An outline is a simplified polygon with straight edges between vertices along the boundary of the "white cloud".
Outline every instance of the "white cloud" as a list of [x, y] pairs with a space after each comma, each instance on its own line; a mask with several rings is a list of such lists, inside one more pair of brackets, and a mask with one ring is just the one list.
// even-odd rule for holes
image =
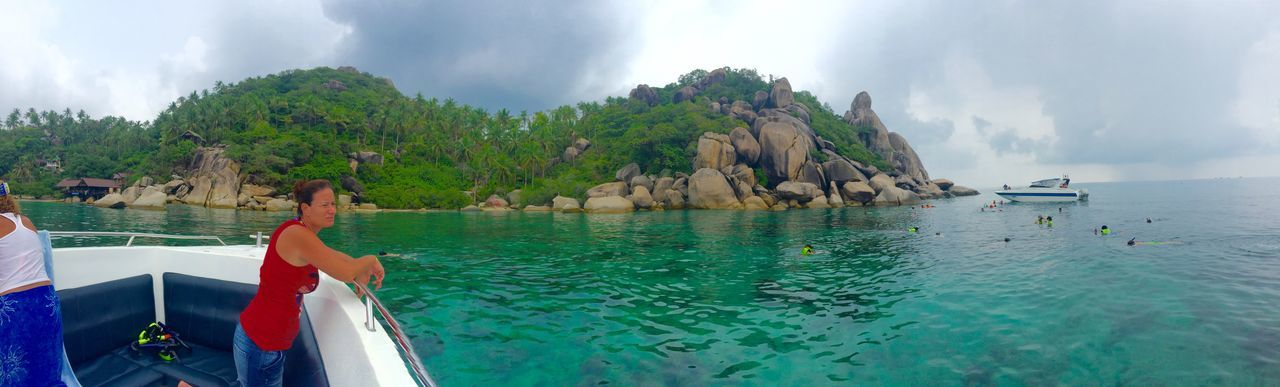
[[1241, 64], [1238, 83], [1239, 93], [1234, 102], [1232, 111], [1239, 124], [1251, 130], [1261, 145], [1275, 149], [1280, 148], [1280, 70], [1280, 34], [1280, 30], [1273, 29], [1264, 37], [1253, 44], [1245, 54]]
[[[929, 123], [941, 122], [954, 128], [945, 142], [917, 141], [921, 156], [931, 175], [952, 177], [968, 184], [983, 186], [1001, 185], [1001, 181], [1037, 178], [1046, 173], [1053, 177], [1063, 171], [1046, 171], [1050, 166], [1041, 165], [1036, 153], [1050, 150], [1058, 138], [1053, 117], [1045, 114], [1043, 101], [1037, 88], [1023, 85], [997, 85], [978, 62], [960, 50], [954, 50], [941, 65], [941, 79], [911, 85], [905, 111], [913, 120]], [[934, 163], [929, 162], [948, 159], [969, 160], [964, 164]], [[1003, 170], [1007, 176], [992, 176], [985, 171]], [[1000, 148], [993, 143], [1005, 143]]]

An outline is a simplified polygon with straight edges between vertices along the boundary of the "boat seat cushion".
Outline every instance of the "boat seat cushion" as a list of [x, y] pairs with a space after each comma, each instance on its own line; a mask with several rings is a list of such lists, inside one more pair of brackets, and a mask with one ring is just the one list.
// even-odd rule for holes
[[[164, 273], [163, 278], [164, 285], [166, 324], [180, 335], [183, 340], [194, 347], [198, 345], [223, 352], [230, 361], [235, 327], [238, 322], [239, 315], [256, 293], [257, 287], [253, 285], [174, 273]], [[298, 336], [286, 354], [284, 381], [288, 385], [327, 386], [327, 376], [307, 313], [304, 307]], [[205, 365], [183, 362], [187, 367], [197, 370], [206, 370]]]
[[64, 343], [70, 363], [75, 368], [86, 362], [103, 356], [136, 340], [139, 331], [155, 320], [156, 316], [151, 275], [146, 274], [77, 288], [57, 290], [61, 305]]

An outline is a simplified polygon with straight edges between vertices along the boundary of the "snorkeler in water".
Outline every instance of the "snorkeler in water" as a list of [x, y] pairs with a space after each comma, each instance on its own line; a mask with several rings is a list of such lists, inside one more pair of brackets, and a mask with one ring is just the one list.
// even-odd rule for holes
[[389, 253], [384, 250], [380, 250], [378, 254], [379, 257], [399, 257], [402, 255], [394, 253]]

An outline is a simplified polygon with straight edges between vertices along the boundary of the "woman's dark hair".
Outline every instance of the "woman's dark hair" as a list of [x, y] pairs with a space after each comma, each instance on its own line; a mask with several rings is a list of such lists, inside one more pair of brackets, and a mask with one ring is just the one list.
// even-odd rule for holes
[[315, 193], [325, 189], [333, 190], [333, 186], [328, 180], [322, 179], [317, 179], [308, 181], [299, 181], [295, 183], [293, 193], [294, 197], [298, 204], [297, 213], [300, 218], [302, 215], [301, 204], [306, 204], [311, 205]]

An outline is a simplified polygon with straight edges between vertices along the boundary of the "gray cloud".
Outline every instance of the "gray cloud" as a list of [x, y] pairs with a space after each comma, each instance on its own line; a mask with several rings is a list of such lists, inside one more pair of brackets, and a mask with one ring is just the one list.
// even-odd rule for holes
[[994, 87], [1036, 90], [1045, 116], [1051, 116], [1058, 140], [1056, 144], [1022, 141], [1002, 134], [987, 144], [1000, 151], [1031, 147], [1038, 161], [1048, 163], [1155, 163], [1179, 165], [1251, 151], [1267, 153], [1231, 115], [1232, 102], [1237, 96], [1241, 62], [1250, 47], [1280, 25], [1278, 3], [1258, 3], [1068, 2], [973, 2], [927, 1], [901, 4], [864, 16], [841, 34], [856, 50], [843, 49], [832, 54], [821, 69], [830, 84], [847, 87], [837, 100], [849, 101], [858, 90], [870, 90], [876, 102], [875, 109], [890, 129], [904, 133], [913, 144], [936, 147], [947, 138], [931, 136], [938, 131], [909, 114], [912, 91], [932, 91], [934, 99], [947, 104], [949, 78], [953, 57], [972, 58]]
[[353, 29], [338, 53], [339, 60], [371, 73], [390, 77], [403, 92], [411, 95], [419, 91], [428, 97], [452, 97], [461, 102], [493, 109], [539, 110], [589, 99], [598, 99], [613, 91], [615, 80], [627, 74], [634, 37], [627, 13], [606, 2], [588, 1], [559, 2], [554, 5], [496, 1], [452, 2], [430, 1], [418, 2], [334, 0], [324, 3], [326, 16]]

